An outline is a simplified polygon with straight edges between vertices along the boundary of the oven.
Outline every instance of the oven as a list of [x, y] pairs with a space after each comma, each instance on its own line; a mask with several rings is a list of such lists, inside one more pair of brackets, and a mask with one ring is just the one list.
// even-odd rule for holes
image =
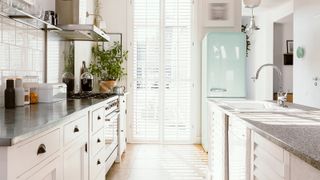
[[118, 126], [119, 114], [120, 116], [118, 105], [119, 103], [118, 98], [111, 98], [110, 102], [109, 100], [106, 107], [105, 108], [105, 115], [106, 113], [104, 130], [106, 147], [106, 152], [107, 154], [111, 154], [116, 148], [118, 145]]

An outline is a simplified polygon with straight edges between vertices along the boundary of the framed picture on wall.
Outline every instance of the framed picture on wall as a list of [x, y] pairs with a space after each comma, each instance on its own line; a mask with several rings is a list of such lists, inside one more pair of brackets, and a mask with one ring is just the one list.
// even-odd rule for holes
[[292, 40], [287, 40], [286, 42], [287, 50], [287, 54], [293, 54], [294, 50], [294, 41]]
[[234, 0], [204, 0], [204, 25], [207, 27], [230, 27], [234, 26]]

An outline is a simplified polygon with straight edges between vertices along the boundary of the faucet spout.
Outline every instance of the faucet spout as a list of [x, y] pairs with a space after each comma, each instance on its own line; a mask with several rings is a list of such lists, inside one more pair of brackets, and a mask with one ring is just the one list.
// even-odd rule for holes
[[276, 70], [278, 75], [279, 81], [280, 86], [279, 87], [278, 94], [277, 92], [278, 98], [278, 104], [283, 107], [287, 106], [285, 104], [285, 103], [287, 99], [287, 93], [283, 93], [282, 86], [282, 73], [279, 67], [273, 64], [265, 64], [261, 66], [260, 66], [257, 71], [255, 77], [250, 78], [254, 81], [258, 79], [259, 77], [260, 71], [265, 67], [271, 67]]
[[260, 71], [265, 67], [274, 67], [272, 68], [276, 70], [280, 81], [281, 81], [282, 73], [280, 69], [280, 68], [273, 64], [265, 64], [261, 66], [260, 66], [257, 71], [256, 74], [256, 76], [251, 78], [254, 80], [257, 80], [259, 77]]

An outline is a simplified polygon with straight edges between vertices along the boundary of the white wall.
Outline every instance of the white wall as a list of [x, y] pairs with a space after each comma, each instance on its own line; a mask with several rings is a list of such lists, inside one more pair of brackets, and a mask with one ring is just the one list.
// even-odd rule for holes
[[[127, 7], [128, 0], [103, 0], [105, 1], [101, 1], [102, 5], [101, 15], [106, 23], [107, 27], [105, 32], [112, 33], [122, 33], [123, 49], [127, 51], [127, 36], [128, 38], [127, 29], [127, 21], [128, 15], [127, 17], [128, 12]], [[119, 84], [122, 85], [127, 86], [127, 77], [124, 77]], [[123, 67], [127, 69], [127, 62], [123, 63]]]
[[278, 84], [280, 83], [278, 77], [274, 75], [274, 79], [273, 92], [277, 92], [280, 86], [281, 87], [282, 87], [284, 91], [289, 92], [293, 92], [293, 66], [291, 65], [284, 65], [284, 56], [287, 52], [286, 41], [289, 40], [293, 40], [293, 19], [291, 19], [292, 21], [285, 22], [281, 23], [275, 23], [274, 28], [274, 64], [281, 68], [282, 72], [282, 83], [284, 84]]
[[257, 7], [256, 14], [256, 21], [257, 25], [261, 28], [259, 31], [255, 31], [253, 35], [250, 38], [251, 44], [251, 50], [249, 54], [247, 66], [247, 80], [248, 97], [249, 99], [266, 100], [273, 100], [273, 72], [272, 68], [268, 67], [262, 70], [258, 80], [257, 79], [254, 83], [250, 78], [255, 75], [256, 70], [262, 65], [268, 63], [273, 63], [273, 50], [274, 46], [273, 42], [274, 32], [274, 23], [283, 18], [293, 13], [293, 1], [288, 2], [280, 6], [262, 10]]
[[320, 27], [320, 1], [314, 0], [294, 0], [294, 29], [295, 49], [300, 46], [305, 48], [305, 57], [301, 59], [296, 58], [295, 56], [293, 73], [294, 75], [294, 84], [293, 88], [294, 94], [294, 102], [300, 104], [320, 108], [320, 86], [314, 86], [314, 83], [312, 79], [316, 76], [320, 77], [320, 33], [319, 35]]

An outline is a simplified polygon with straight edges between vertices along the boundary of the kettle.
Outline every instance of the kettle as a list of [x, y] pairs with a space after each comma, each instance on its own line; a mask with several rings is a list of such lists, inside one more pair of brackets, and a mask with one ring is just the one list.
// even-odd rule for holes
[[125, 86], [117, 86], [113, 88], [113, 93], [120, 95], [118, 94], [124, 94], [125, 90]]

